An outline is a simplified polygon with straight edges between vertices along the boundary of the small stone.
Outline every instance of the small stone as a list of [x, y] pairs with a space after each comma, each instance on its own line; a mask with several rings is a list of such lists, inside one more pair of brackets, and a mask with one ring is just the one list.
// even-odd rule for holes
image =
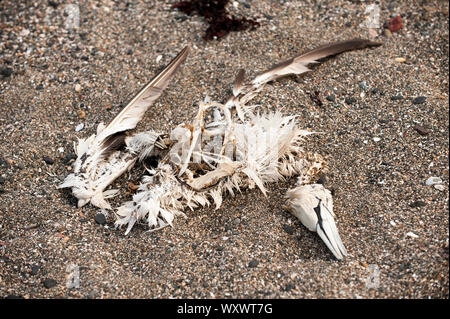
[[390, 224], [395, 227], [396, 225], [397, 224], [393, 221], [390, 221]]
[[31, 267], [31, 270], [30, 275], [36, 275], [38, 272], [40, 268], [39, 266], [35, 265]]
[[426, 206], [426, 203], [422, 201], [418, 200], [419, 201], [416, 201], [410, 204], [409, 206], [413, 208], [422, 207]]
[[402, 57], [397, 57], [396, 59], [395, 57], [395, 62], [402, 63], [406, 62], [406, 59]]
[[395, 32], [399, 31], [402, 27], [402, 20], [401, 16], [397, 16], [391, 19], [387, 22], [387, 27], [391, 32]]
[[1, 66], [0, 69], [0, 74], [5, 78], [10, 77], [13, 72], [13, 69], [8, 67], [5, 67]]
[[374, 142], [378, 142], [382, 139], [378, 137], [374, 137], [373, 140]]
[[46, 164], [50, 165], [54, 164], [54, 160], [47, 156], [43, 156], [43, 158], [42, 158]]
[[44, 88], [42, 84], [38, 84], [40, 85], [36, 86], [36, 90], [42, 90]]
[[288, 234], [291, 235], [295, 232], [294, 231], [292, 227], [288, 225], [284, 224], [282, 226], [284, 231]]
[[425, 136], [429, 134], [430, 132], [430, 130], [424, 127], [419, 125], [415, 125], [414, 127], [414, 131], [415, 129], [420, 135]]
[[55, 1], [50, 0], [49, 2], [48, 0], [48, 5], [55, 9], [58, 7], [59, 3], [58, 3]]
[[431, 176], [433, 177], [429, 177], [426, 182], [426, 185], [429, 186], [437, 184], [442, 184], [442, 179], [439, 177]]
[[391, 96], [390, 100], [391, 99], [393, 101], [402, 100], [403, 98], [403, 96], [401, 95], [397, 95], [395, 96]]
[[361, 81], [359, 84], [359, 87], [364, 90], [367, 90], [368, 88], [367, 83], [365, 81]]
[[77, 125], [75, 129], [76, 133], [77, 132], [81, 131], [84, 127], [84, 125], [82, 122], [81, 124]]
[[406, 236], [413, 238], [418, 238], [419, 236], [412, 232], [408, 232], [407, 234], [406, 232]]
[[444, 191], [445, 190], [445, 186], [442, 184], [436, 184], [435, 183], [434, 188], [440, 191]]
[[161, 61], [162, 57], [162, 55], [158, 55], [156, 59], [156, 63], [159, 63]]
[[350, 105], [355, 103], [357, 101], [356, 98], [352, 97], [349, 97], [345, 98], [345, 103]]
[[83, 89], [82, 88], [80, 84], [76, 84], [74, 89], [76, 93], [77, 92], [79, 92]]
[[106, 110], [110, 110], [112, 107], [112, 105], [110, 104], [106, 104], [105, 107]]
[[49, 278], [48, 278], [43, 281], [43, 286], [44, 284], [45, 288], [49, 289], [55, 287], [57, 284], [56, 280]]
[[86, 115], [86, 112], [85, 111], [80, 109], [78, 112], [78, 116], [80, 119], [84, 119]]
[[254, 259], [250, 261], [248, 265], [249, 268], [254, 268], [258, 266], [259, 265], [259, 261]]
[[106, 219], [104, 215], [105, 214], [99, 213], [97, 214], [96, 214], [94, 218], [95, 222], [101, 225], [102, 225], [106, 224]]
[[29, 35], [30, 33], [31, 32], [27, 29], [23, 29], [19, 34], [21, 37], [25, 37]]
[[332, 102], [336, 101], [335, 100], [335, 95], [331, 95], [333, 94], [329, 95], [325, 98], [329, 101]]
[[425, 102], [426, 101], [426, 97], [424, 96], [418, 96], [420, 97], [416, 97], [412, 102], [412, 104], [421, 104]]
[[289, 283], [282, 289], [287, 292], [295, 288], [295, 285], [293, 283]]
[[392, 34], [390, 30], [388, 29], [384, 29], [384, 33], [383, 31], [384, 36], [388, 37], [388, 38], [392, 37]]

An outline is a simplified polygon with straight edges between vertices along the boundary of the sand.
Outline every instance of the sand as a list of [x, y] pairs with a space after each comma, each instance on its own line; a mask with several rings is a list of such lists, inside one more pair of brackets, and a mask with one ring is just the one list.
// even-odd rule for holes
[[[270, 193], [265, 198], [258, 190], [245, 190], [234, 198], [227, 197], [219, 211], [212, 207], [187, 212], [187, 219], [177, 218], [174, 227], [150, 234], [144, 225], [136, 226], [128, 236], [113, 227], [114, 218], [111, 213], [103, 226], [94, 221], [97, 210], [89, 205], [79, 209], [69, 191], [55, 189], [70, 171], [74, 140], [93, 134], [98, 123], [110, 121], [130, 98], [188, 43], [192, 49], [182, 70], [160, 99], [148, 111], [137, 130], [150, 129], [164, 131], [194, 116], [198, 102], [208, 94], [213, 100], [224, 101], [230, 94], [232, 80], [239, 68], [245, 68], [251, 77], [275, 63], [325, 43], [359, 37], [367, 38], [370, 31], [364, 26], [366, 2], [350, 1], [325, 1], [318, 5], [311, 1], [237, 1], [229, 6], [232, 12], [257, 19], [262, 26], [253, 31], [233, 32], [219, 41], [205, 42], [202, 38], [207, 26], [202, 17], [185, 15], [170, 8], [174, 1], [79, 1], [80, 26], [72, 30], [67, 23], [71, 16], [64, 4], [57, 1], [5, 1], [0, 4], [0, 296], [20, 296], [26, 298], [449, 298], [449, 206], [448, 202], [449, 156], [449, 48], [448, 3], [444, 1], [405, 3], [384, 1], [380, 6], [380, 23], [375, 40], [383, 42], [382, 47], [345, 53], [316, 66], [313, 72], [273, 83], [255, 100], [270, 110], [279, 109], [286, 114], [296, 114], [300, 126], [322, 133], [310, 137], [304, 147], [325, 156], [330, 171], [323, 180], [326, 187], [333, 190], [337, 227], [350, 256], [338, 262], [318, 237], [282, 208], [284, 192], [295, 184], [295, 178], [269, 186]], [[118, 179], [112, 186], [122, 188], [122, 195], [111, 202], [116, 206], [131, 196], [126, 186], [129, 181], [137, 182], [138, 171]], [[389, 17], [402, 15], [403, 26], [398, 32], [384, 33], [382, 26]], [[78, 267], [80, 278], [78, 289], [66, 286], [72, 263]], [[426, 185], [426, 180], [434, 175], [444, 182], [438, 187]]]

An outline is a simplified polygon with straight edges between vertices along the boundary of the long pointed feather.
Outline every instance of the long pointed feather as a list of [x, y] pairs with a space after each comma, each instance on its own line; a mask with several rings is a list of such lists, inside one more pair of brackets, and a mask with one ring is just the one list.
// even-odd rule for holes
[[123, 131], [133, 129], [142, 118], [145, 112], [152, 103], [161, 95], [163, 91], [168, 85], [173, 76], [187, 56], [189, 49], [187, 45], [174, 59], [139, 92], [133, 98], [111, 122], [103, 131], [107, 134], [104, 138], [112, 134]]
[[276, 65], [258, 75], [252, 82], [253, 85], [262, 84], [277, 79], [277, 78], [291, 74], [300, 74], [309, 71], [309, 70], [306, 66], [311, 63], [316, 63], [320, 59], [338, 54], [347, 51], [382, 45], [379, 43], [373, 42], [369, 40], [356, 39], [327, 44], [307, 52], [301, 55], [290, 59]]

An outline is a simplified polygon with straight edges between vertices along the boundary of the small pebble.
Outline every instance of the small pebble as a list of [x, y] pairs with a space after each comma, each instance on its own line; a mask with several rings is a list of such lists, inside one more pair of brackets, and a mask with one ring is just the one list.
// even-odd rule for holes
[[396, 225], [397, 224], [393, 221], [390, 221], [390, 224], [395, 227]]
[[416, 97], [412, 102], [412, 104], [421, 104], [425, 102], [426, 101], [426, 97], [424, 96], [418, 96], [420, 97]]
[[402, 95], [398, 95], [396, 96], [391, 96], [390, 100], [391, 99], [393, 101], [402, 100], [403, 98], [403, 96]]
[[406, 232], [406, 236], [413, 238], [418, 238], [419, 236], [412, 232], [408, 232], [407, 234]]
[[410, 204], [409, 206], [413, 208], [422, 207], [426, 206], [426, 203], [422, 201], [418, 200], [419, 201], [416, 201]]
[[54, 160], [47, 156], [43, 156], [43, 158], [42, 158], [46, 164], [50, 165], [54, 164]]
[[357, 101], [356, 98], [352, 97], [349, 97], [345, 98], [345, 103], [350, 105], [356, 102]]
[[156, 59], [156, 63], [159, 63], [161, 61], [162, 57], [162, 55], [158, 55]]
[[444, 191], [445, 190], [445, 186], [442, 184], [436, 184], [435, 183], [434, 188], [440, 191]]
[[293, 228], [291, 226], [285, 224], [281, 226], [284, 228], [283, 229], [287, 234], [292, 235], [294, 232]]
[[76, 84], [74, 89], [76, 93], [77, 92], [80, 92], [82, 88], [80, 84]]
[[55, 1], [50, 0], [49, 2], [48, 0], [48, 5], [55, 9], [58, 7], [59, 3], [58, 3]]
[[250, 261], [248, 265], [249, 268], [254, 268], [258, 266], [259, 265], [259, 261], [254, 259]]
[[78, 112], [78, 116], [80, 119], [84, 119], [86, 115], [86, 112], [83, 110], [79, 110]]
[[81, 124], [77, 125], [75, 129], [76, 133], [77, 132], [81, 131], [84, 127], [84, 125], [82, 122]]
[[30, 275], [36, 275], [38, 272], [40, 268], [39, 266], [35, 265], [31, 267], [31, 270]]
[[437, 184], [442, 184], [442, 179], [439, 177], [431, 176], [433, 177], [429, 177], [426, 182], [426, 185], [429, 186]]
[[57, 284], [56, 280], [49, 278], [48, 278], [43, 281], [43, 286], [44, 284], [45, 288], [49, 289], [55, 287]]
[[384, 36], [388, 37], [388, 38], [392, 37], [392, 34], [390, 30], [388, 29], [384, 29], [384, 33], [383, 31]]
[[40, 85], [36, 86], [36, 90], [42, 90], [43, 89], [43, 85], [42, 84], [38, 84]]
[[395, 62], [402, 63], [406, 62], [406, 59], [402, 57], [397, 57], [399, 58], [395, 58]]
[[96, 214], [94, 218], [95, 222], [101, 225], [102, 225], [106, 224], [106, 219], [104, 215], [105, 214], [99, 213], [97, 214]]
[[378, 137], [374, 137], [373, 140], [374, 142], [378, 142], [382, 139]]
[[333, 94], [329, 95], [325, 98], [329, 101], [334, 102], [335, 100], [335, 95], [331, 95]]
[[389, 20], [388, 20], [387, 24], [387, 28], [392, 32], [396, 32], [400, 30], [402, 27], [402, 20], [401, 16], [397, 16], [393, 18]]
[[414, 127], [414, 131], [415, 129], [420, 135], [425, 136], [429, 134], [430, 132], [430, 130], [424, 127], [419, 125], [415, 125]]
[[295, 285], [293, 283], [289, 283], [282, 289], [287, 292], [295, 288]]
[[359, 87], [364, 90], [367, 90], [368, 88], [368, 87], [365, 81], [362, 81], [359, 83]]
[[2, 67], [4, 66], [0, 67], [0, 74], [5, 78], [10, 77], [13, 72], [13, 69], [8, 67]]

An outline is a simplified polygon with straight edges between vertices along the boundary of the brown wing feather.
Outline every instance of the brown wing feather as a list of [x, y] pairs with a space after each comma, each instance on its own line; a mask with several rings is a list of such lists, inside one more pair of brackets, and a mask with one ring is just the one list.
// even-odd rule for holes
[[189, 49], [187, 45], [173, 60], [140, 91], [132, 99], [112, 121], [104, 130], [112, 129], [115, 125], [119, 125], [122, 120], [131, 117], [136, 118], [136, 121], [131, 121], [130, 125], [127, 125], [124, 130], [132, 129], [142, 117], [148, 107], [161, 95], [163, 91], [168, 85], [173, 76], [187, 56]]
[[382, 45], [381, 43], [373, 42], [369, 40], [359, 39], [353, 39], [324, 45], [307, 52], [299, 56], [289, 59], [274, 66], [258, 75], [252, 82], [254, 84], [262, 84], [290, 74], [300, 74], [309, 71], [309, 70], [306, 66], [311, 63], [315, 63], [322, 58], [329, 57], [347, 51]]

